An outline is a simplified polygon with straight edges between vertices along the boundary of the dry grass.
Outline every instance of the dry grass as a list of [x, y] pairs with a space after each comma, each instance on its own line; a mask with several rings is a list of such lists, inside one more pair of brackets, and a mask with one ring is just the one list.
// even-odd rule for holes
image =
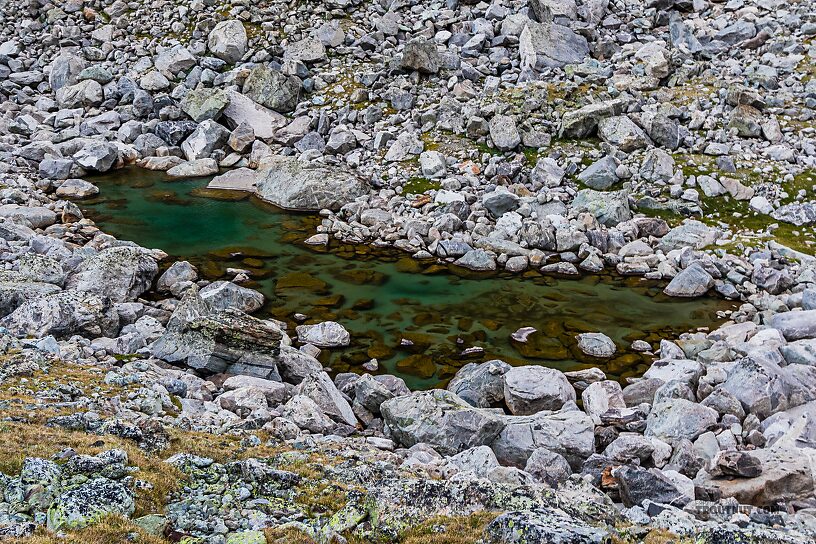
[[102, 436], [33, 424], [2, 422], [0, 426], [0, 471], [9, 474], [15, 474], [19, 472], [26, 457], [36, 457], [49, 458], [67, 448], [72, 448], [81, 454], [94, 455], [113, 448], [121, 449], [127, 452], [130, 464], [137, 466], [141, 470], [134, 476], [151, 484], [152, 489], [137, 492], [135, 517], [143, 515], [162, 512], [168, 495], [178, 488], [184, 477], [182, 473], [156, 456], [147, 453], [140, 449], [131, 441], [108, 435]]
[[491, 512], [480, 512], [467, 516], [455, 517], [439, 516], [431, 518], [402, 534], [399, 541], [403, 544], [473, 544], [481, 539], [485, 527], [497, 517], [499, 513]]
[[43, 528], [38, 529], [34, 536], [18, 539], [4, 540], [4, 543], [13, 544], [110, 544], [128, 542], [134, 544], [167, 544], [166, 540], [149, 534], [136, 526], [130, 521], [118, 516], [111, 516], [100, 520], [97, 524], [81, 530], [67, 531], [64, 535], [59, 537]]

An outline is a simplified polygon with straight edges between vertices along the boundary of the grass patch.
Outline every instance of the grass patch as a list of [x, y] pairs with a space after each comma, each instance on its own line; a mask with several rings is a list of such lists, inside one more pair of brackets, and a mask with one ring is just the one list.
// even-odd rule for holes
[[455, 517], [439, 516], [431, 518], [403, 533], [400, 538], [401, 544], [473, 544], [480, 539], [486, 526], [499, 515], [494, 512], [479, 512], [469, 516]]
[[140, 468], [135, 477], [149, 483], [151, 488], [137, 491], [134, 517], [163, 512], [167, 496], [178, 489], [184, 478], [182, 473], [159, 457], [145, 452], [129, 440], [107, 435], [102, 436], [41, 425], [4, 422], [0, 424], [0, 471], [9, 475], [17, 474], [21, 470], [24, 459], [30, 457], [50, 458], [61, 451], [70, 448], [81, 454], [94, 455], [115, 448], [127, 451], [129, 464]]
[[422, 177], [411, 177], [403, 186], [403, 194], [421, 194], [431, 190], [437, 190], [441, 188], [441, 182], [438, 180], [432, 180]]
[[167, 544], [166, 540], [149, 534], [128, 520], [118, 516], [108, 516], [97, 523], [84, 529], [67, 531], [59, 536], [49, 532], [43, 527], [39, 528], [32, 537], [6, 540], [2, 542], [10, 544], [107, 544], [127, 542], [135, 544]]

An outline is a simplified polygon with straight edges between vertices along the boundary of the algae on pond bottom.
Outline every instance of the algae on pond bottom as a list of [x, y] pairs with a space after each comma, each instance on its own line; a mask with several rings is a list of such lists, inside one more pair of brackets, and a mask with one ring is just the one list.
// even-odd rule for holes
[[[92, 179], [101, 189], [99, 197], [81, 204], [102, 229], [124, 240], [164, 250], [174, 258], [190, 260], [207, 279], [231, 278], [226, 269], [247, 269], [255, 280], [246, 286], [262, 290], [268, 301], [260, 314], [287, 321], [293, 333], [295, 312], [309, 315], [308, 323], [333, 319], [343, 324], [352, 334], [352, 346], [341, 350], [324, 350], [320, 360], [335, 371], [362, 371], [360, 365], [376, 355], [383, 371], [401, 375], [412, 388], [426, 388], [446, 381], [465, 363], [501, 358], [513, 364], [538, 363], [567, 371], [593, 364], [619, 377], [642, 374], [651, 359], [628, 350], [632, 340], [641, 339], [656, 347], [661, 337], [673, 337], [684, 331], [717, 325], [716, 311], [734, 306], [717, 299], [677, 300], [664, 297], [658, 284], [633, 278], [587, 276], [576, 280], [558, 280], [530, 272], [520, 277], [501, 273], [474, 278], [456, 276], [447, 266], [413, 261], [405, 253], [334, 243], [328, 248], [306, 246], [301, 242], [314, 233], [319, 217], [282, 211], [253, 199], [234, 201], [195, 196], [210, 178], [168, 182], [163, 173], [128, 169]], [[604, 332], [618, 345], [618, 355], [609, 361], [592, 360], [578, 351], [574, 335], [583, 332]], [[512, 332], [529, 325], [539, 330], [524, 344], [511, 339]]]

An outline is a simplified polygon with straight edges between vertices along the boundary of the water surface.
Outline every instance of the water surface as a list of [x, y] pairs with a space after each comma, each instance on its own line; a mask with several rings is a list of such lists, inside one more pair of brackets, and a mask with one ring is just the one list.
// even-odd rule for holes
[[[162, 173], [127, 168], [92, 180], [101, 188], [100, 197], [83, 203], [84, 210], [104, 231], [147, 247], [162, 249], [176, 259], [189, 259], [207, 279], [231, 279], [235, 275], [227, 269], [249, 270], [254, 282], [245, 285], [261, 290], [269, 300], [260, 314], [287, 321], [293, 334], [296, 313], [307, 314], [309, 323], [332, 319], [340, 322], [352, 333], [353, 345], [344, 350], [324, 351], [320, 359], [335, 371], [361, 371], [360, 364], [377, 357], [383, 371], [400, 375], [414, 388], [434, 386], [450, 378], [466, 362], [501, 358], [513, 364], [542, 364], [567, 371], [597, 365], [614, 377], [642, 374], [651, 359], [629, 349], [632, 340], [643, 339], [656, 347], [660, 339], [721, 322], [715, 312], [734, 306], [717, 299], [677, 300], [664, 297], [659, 284], [632, 278], [588, 276], [577, 280], [559, 280], [531, 272], [523, 276], [501, 274], [477, 278], [432, 262], [418, 262], [403, 253], [334, 243], [327, 249], [306, 246], [301, 242], [313, 234], [320, 218], [285, 212], [251, 198], [204, 192], [209, 178], [169, 182]], [[581, 332], [604, 332], [618, 344], [618, 355], [610, 361], [591, 360], [578, 351], [574, 336]], [[520, 326], [538, 329], [524, 344], [510, 338]]]

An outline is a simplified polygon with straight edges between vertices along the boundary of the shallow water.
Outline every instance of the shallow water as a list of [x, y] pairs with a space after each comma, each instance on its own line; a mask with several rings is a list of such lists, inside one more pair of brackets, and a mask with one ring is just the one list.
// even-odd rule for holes
[[[708, 298], [689, 301], [670, 300], [661, 294], [659, 284], [617, 277], [587, 277], [577, 280], [557, 280], [532, 272], [523, 277], [500, 274], [478, 278], [431, 262], [422, 264], [401, 253], [335, 243], [327, 250], [302, 245], [319, 220], [313, 216], [289, 213], [236, 194], [213, 194], [202, 191], [210, 178], [184, 181], [167, 181], [163, 173], [128, 169], [92, 179], [101, 189], [99, 197], [82, 203], [84, 211], [109, 233], [193, 262], [207, 279], [228, 278], [226, 268], [249, 269], [256, 283], [246, 285], [261, 290], [269, 300], [261, 314], [284, 320], [293, 328], [295, 312], [309, 315], [309, 323], [331, 319], [339, 321], [352, 333], [353, 345], [345, 350], [324, 351], [320, 358], [335, 371], [361, 370], [359, 365], [376, 356], [383, 370], [402, 376], [412, 388], [430, 387], [450, 378], [464, 363], [500, 357], [514, 365], [535, 363], [570, 371], [592, 364], [617, 377], [642, 374], [651, 358], [630, 351], [632, 340], [644, 339], [656, 347], [659, 339], [720, 322], [715, 312], [733, 307], [724, 301]], [[575, 334], [600, 331], [613, 338], [619, 353], [610, 361], [591, 360], [577, 350]], [[524, 345], [513, 341], [510, 334], [526, 325], [538, 329]]]

